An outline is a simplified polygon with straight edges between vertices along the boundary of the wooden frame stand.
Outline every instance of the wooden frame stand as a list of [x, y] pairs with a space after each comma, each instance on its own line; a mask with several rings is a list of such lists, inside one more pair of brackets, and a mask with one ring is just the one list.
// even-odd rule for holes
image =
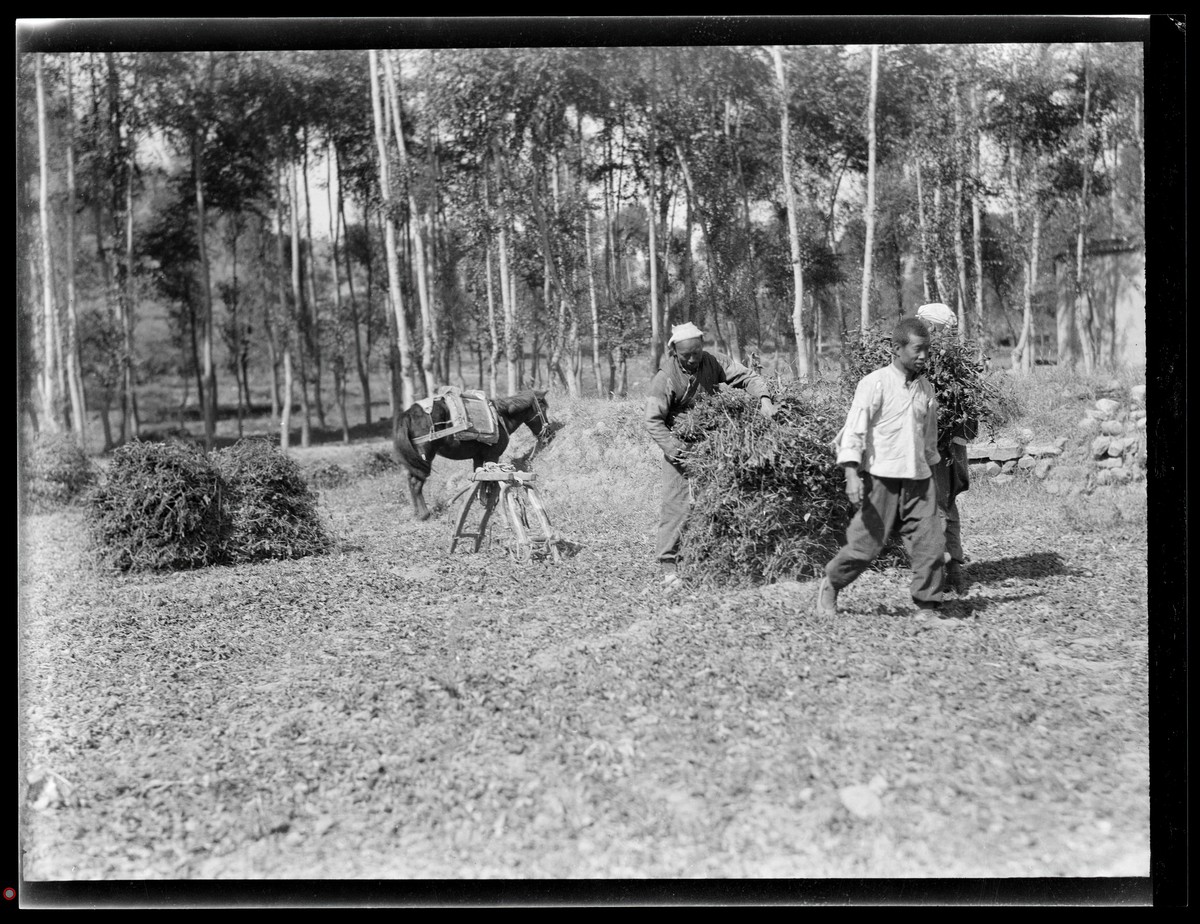
[[[502, 517], [511, 535], [509, 548], [518, 562], [527, 564], [537, 555], [549, 555], [556, 563], [561, 561], [559, 542], [534, 484], [535, 473], [497, 469], [479, 468], [474, 473], [471, 484], [457, 495], [454, 500], [463, 499], [456, 518], [455, 530], [448, 550], [453, 553], [461, 539], [474, 539], [474, 552], [480, 551], [488, 530], [490, 520], [496, 508], [500, 508]], [[466, 531], [469, 510], [478, 498], [483, 506], [477, 530], [473, 532]]]

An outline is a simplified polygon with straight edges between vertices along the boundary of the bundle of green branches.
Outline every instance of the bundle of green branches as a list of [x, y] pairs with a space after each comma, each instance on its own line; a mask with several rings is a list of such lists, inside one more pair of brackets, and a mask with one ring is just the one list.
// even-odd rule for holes
[[24, 475], [23, 486], [30, 511], [45, 511], [68, 505], [82, 498], [97, 480], [97, 469], [74, 437], [68, 434], [40, 433], [24, 453], [23, 465]]
[[331, 544], [331, 538], [319, 514], [316, 495], [310, 488], [299, 466], [266, 439], [245, 439], [212, 454], [211, 460], [225, 487], [225, 514], [221, 543], [223, 560], [234, 563], [283, 558], [298, 558], [327, 551]]
[[778, 410], [771, 421], [758, 414], [759, 402], [743, 390], [722, 386], [677, 420], [673, 432], [688, 444], [685, 467], [692, 484], [694, 502], [682, 538], [681, 557], [688, 573], [700, 581], [734, 585], [816, 576], [841, 545], [852, 510], [844, 493], [844, 477], [830, 445], [844, 421], [847, 405], [837, 388], [828, 384], [776, 379], [770, 384]]
[[104, 480], [87, 495], [86, 523], [100, 559], [120, 571], [175, 570], [202, 567], [220, 560], [220, 540], [222, 525], [222, 486], [220, 477], [199, 448], [175, 441], [156, 443], [134, 441], [116, 449]]
[[[995, 377], [989, 376], [979, 359], [980, 351], [978, 343], [970, 339], [960, 341], [955, 331], [932, 326], [929, 360], [924, 374], [934, 388], [938, 404], [938, 436], [966, 427], [965, 437], [972, 440], [977, 433], [993, 434], [1013, 416], [1014, 408]], [[879, 322], [865, 330], [860, 339], [847, 335], [841, 382], [848, 401], [862, 376], [893, 362], [891, 334], [894, 323]]]

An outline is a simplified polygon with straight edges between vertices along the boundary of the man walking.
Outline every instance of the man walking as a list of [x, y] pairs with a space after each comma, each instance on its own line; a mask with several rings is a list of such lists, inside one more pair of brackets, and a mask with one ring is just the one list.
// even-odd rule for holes
[[649, 386], [645, 412], [645, 426], [662, 451], [663, 500], [657, 533], [656, 555], [661, 569], [664, 588], [670, 588], [682, 582], [678, 572], [678, 554], [682, 532], [690, 507], [690, 492], [685, 467], [685, 444], [672, 431], [675, 420], [693, 407], [700, 393], [712, 394], [720, 383], [743, 388], [752, 396], [760, 399], [760, 413], [769, 418], [776, 412], [765, 379], [732, 358], [705, 350], [703, 343], [704, 332], [691, 323], [673, 326], [663, 367], [656, 373]]
[[[969, 489], [969, 462], [967, 448], [968, 442], [976, 437], [978, 430], [978, 421], [968, 420], [957, 423], [943, 431], [939, 431], [938, 444], [940, 460], [933, 468], [939, 515], [943, 521], [946, 545], [945, 591], [964, 594], [966, 587], [962, 566], [965, 562], [965, 555], [962, 545], [961, 519], [957, 503], [957, 496]], [[915, 316], [930, 325], [951, 330], [957, 327], [957, 317], [952, 309], [941, 303], [932, 303], [921, 306]]]
[[856, 579], [882, 551], [895, 529], [899, 528], [912, 568], [911, 597], [920, 610], [936, 610], [942, 601], [945, 537], [938, 511], [931, 470], [940, 459], [937, 447], [937, 404], [932, 385], [923, 376], [929, 357], [930, 333], [924, 322], [909, 316], [898, 323], [892, 333], [892, 363], [861, 378], [838, 440], [837, 462], [844, 467], [846, 496], [857, 509], [848, 527], [846, 544], [826, 566], [817, 594], [817, 612], [822, 615], [836, 615], [838, 593]]

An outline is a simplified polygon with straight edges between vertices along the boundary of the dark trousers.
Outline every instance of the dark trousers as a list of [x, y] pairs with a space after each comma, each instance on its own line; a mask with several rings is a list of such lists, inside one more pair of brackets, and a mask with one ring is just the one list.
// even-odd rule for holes
[[847, 542], [826, 566], [825, 573], [833, 587], [839, 590], [854, 581], [881, 552], [897, 526], [909, 557], [912, 571], [911, 594], [917, 603], [941, 603], [944, 566], [945, 537], [938, 511], [934, 479], [903, 479], [876, 477], [864, 471], [861, 476], [863, 483], [863, 500], [847, 529]]
[[966, 447], [953, 442], [942, 454], [942, 460], [932, 468], [937, 494], [938, 511], [943, 523], [947, 551], [951, 561], [961, 564], [966, 560], [961, 542], [961, 520], [957, 503], [957, 496], [969, 488], [969, 467]]
[[664, 456], [662, 462], [662, 475], [663, 485], [662, 504], [657, 534], [656, 552], [658, 561], [665, 567], [674, 567], [677, 560], [682, 531], [690, 509], [690, 486], [683, 468]]

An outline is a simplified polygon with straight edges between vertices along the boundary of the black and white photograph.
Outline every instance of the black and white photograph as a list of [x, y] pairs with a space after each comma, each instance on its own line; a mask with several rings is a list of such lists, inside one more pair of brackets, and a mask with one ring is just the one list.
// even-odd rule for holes
[[1186, 906], [1186, 230], [1184, 16], [793, 16], [16, 20], [17, 860], [4, 899], [23, 908], [1003, 904]]

